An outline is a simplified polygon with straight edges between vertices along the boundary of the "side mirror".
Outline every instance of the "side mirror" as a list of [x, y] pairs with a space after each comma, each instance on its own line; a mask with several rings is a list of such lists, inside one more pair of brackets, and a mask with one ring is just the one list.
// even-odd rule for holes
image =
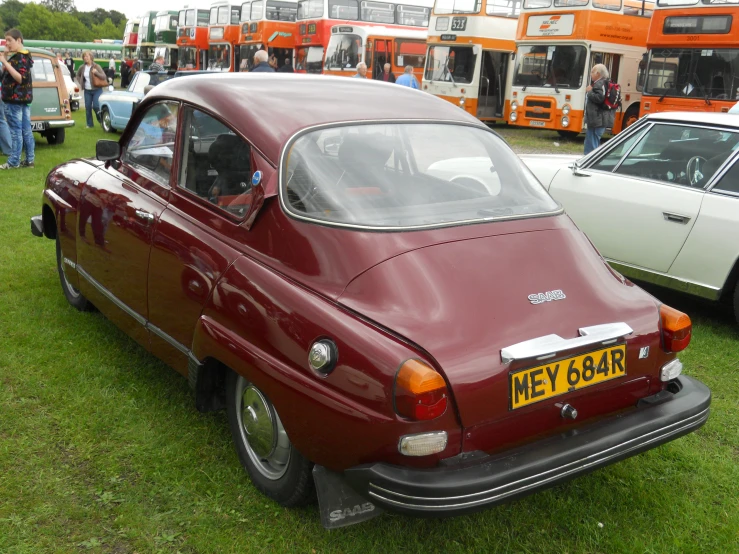
[[572, 171], [573, 176], [584, 177], [590, 177], [591, 175], [581, 170], [579, 163], [579, 161], [575, 161], [577, 162], [574, 162], [569, 166]]
[[116, 141], [102, 139], [104, 140], [98, 140], [96, 144], [96, 159], [100, 161], [109, 161], [118, 160], [121, 155], [121, 151], [120, 144]]

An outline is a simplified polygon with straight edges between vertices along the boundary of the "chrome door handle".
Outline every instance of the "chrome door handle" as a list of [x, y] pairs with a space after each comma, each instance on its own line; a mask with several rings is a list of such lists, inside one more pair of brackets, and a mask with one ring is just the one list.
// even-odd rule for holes
[[148, 212], [136, 208], [135, 213], [136, 217], [147, 224], [151, 224], [154, 221], [155, 217], [154, 215]]
[[681, 224], [685, 225], [692, 219], [688, 216], [667, 212], [663, 212], [664, 219], [667, 221]]

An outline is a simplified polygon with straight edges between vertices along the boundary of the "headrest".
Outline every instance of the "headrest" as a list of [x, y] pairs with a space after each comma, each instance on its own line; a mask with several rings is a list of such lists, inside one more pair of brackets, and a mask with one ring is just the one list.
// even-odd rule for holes
[[238, 136], [231, 134], [220, 134], [210, 147], [208, 153], [209, 162], [217, 171], [241, 171], [248, 172], [250, 169], [250, 153], [249, 146]]

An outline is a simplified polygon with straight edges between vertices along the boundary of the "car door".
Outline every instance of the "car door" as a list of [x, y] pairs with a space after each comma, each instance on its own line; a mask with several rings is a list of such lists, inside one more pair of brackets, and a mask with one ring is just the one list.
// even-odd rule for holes
[[658, 122], [653, 125], [645, 125], [610, 145], [603, 146], [603, 154], [594, 156], [582, 169], [559, 171], [551, 183], [550, 192], [563, 206], [576, 223], [590, 238], [603, 255], [610, 260], [647, 269], [654, 272], [667, 272], [684, 244], [694, 225], [704, 197], [703, 187], [710, 176], [704, 167], [709, 157], [714, 166], [716, 156], [726, 158], [730, 152], [722, 146], [713, 151], [715, 144], [706, 134], [712, 131], [689, 125]]
[[251, 197], [251, 179], [255, 166], [254, 156], [248, 143], [228, 128], [224, 123], [205, 113], [190, 107], [184, 107], [182, 116], [180, 165], [170, 201], [155, 230], [149, 268], [148, 291], [152, 352], [185, 375], [195, 327], [204, 307], [221, 275], [240, 254], [238, 247], [241, 237], [249, 233], [239, 225], [247, 213]]
[[101, 169], [91, 176], [83, 190], [80, 202], [77, 239], [78, 269], [87, 282], [95, 289], [97, 301], [93, 301], [98, 308], [138, 341], [148, 347], [148, 334], [145, 328], [148, 317], [147, 294], [147, 277], [153, 232], [168, 201], [170, 172], [173, 155], [178, 103], [161, 102], [149, 107], [122, 145], [123, 150], [120, 162]]

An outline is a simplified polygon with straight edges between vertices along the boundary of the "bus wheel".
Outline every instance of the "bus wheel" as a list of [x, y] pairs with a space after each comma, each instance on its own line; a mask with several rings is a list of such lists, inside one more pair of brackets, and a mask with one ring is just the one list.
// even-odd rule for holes
[[639, 119], [639, 105], [633, 103], [626, 111], [623, 117], [621, 131], [625, 130]]
[[573, 140], [578, 137], [579, 133], [574, 131], [557, 130], [557, 132], [561, 138], [569, 140]]

